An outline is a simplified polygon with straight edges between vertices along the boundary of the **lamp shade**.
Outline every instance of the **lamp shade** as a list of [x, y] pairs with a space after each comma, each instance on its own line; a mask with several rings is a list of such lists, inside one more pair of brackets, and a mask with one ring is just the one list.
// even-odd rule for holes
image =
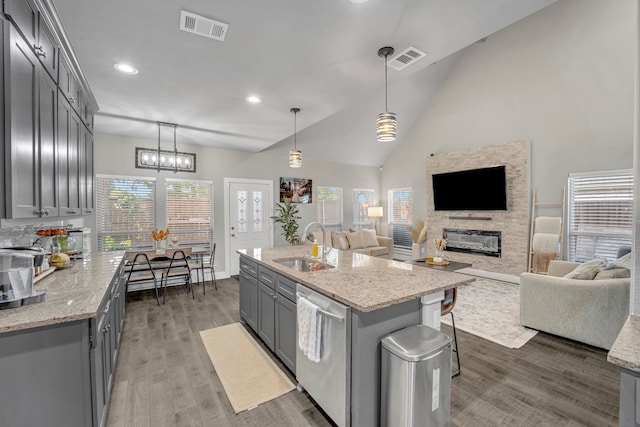
[[302, 165], [302, 155], [301, 151], [297, 150], [291, 150], [289, 153], [289, 166], [292, 168], [300, 168]]
[[387, 112], [383, 113], [380, 113], [377, 118], [377, 142], [391, 142], [395, 141], [396, 137], [396, 133], [397, 123], [396, 114], [391, 112]]
[[383, 216], [383, 208], [381, 207], [369, 207], [368, 210], [368, 216], [372, 218], [378, 218]]

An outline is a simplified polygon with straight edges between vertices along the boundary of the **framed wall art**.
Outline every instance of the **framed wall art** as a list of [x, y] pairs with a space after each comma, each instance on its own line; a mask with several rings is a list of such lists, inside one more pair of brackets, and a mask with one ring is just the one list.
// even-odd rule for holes
[[284, 198], [288, 198], [295, 203], [312, 203], [312, 179], [296, 178], [290, 178], [280, 177], [280, 202], [284, 202]]

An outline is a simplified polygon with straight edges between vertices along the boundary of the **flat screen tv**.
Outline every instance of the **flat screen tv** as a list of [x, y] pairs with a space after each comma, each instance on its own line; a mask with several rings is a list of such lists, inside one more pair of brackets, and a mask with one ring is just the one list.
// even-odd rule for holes
[[505, 165], [492, 167], [437, 174], [433, 174], [433, 185], [434, 207], [435, 211], [472, 211], [507, 210], [507, 195]]

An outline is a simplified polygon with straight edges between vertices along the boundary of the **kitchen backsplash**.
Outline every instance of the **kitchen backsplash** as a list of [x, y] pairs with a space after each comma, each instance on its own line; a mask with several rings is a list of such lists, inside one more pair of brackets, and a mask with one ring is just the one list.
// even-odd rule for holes
[[38, 237], [36, 233], [37, 229], [46, 228], [68, 226], [73, 222], [73, 227], [84, 227], [84, 221], [79, 218], [73, 218], [73, 221], [68, 221], [64, 222], [60, 220], [56, 221], [50, 221], [45, 223], [31, 224], [26, 223], [22, 224], [17, 223], [11, 224], [8, 220], [4, 220], [0, 229], [0, 248], [3, 248], [11, 246], [31, 246]]

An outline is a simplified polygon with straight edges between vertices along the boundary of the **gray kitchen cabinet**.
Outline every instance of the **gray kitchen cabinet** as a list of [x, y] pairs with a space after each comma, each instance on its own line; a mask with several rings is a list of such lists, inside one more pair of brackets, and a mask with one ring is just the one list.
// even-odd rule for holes
[[275, 353], [288, 369], [295, 373], [296, 369], [296, 324], [297, 320], [296, 309], [296, 303], [284, 297], [284, 296], [278, 292], [275, 307]]
[[259, 281], [258, 308], [258, 334], [265, 344], [272, 352], [275, 351], [275, 337], [276, 333], [275, 328], [275, 290], [263, 283]]
[[49, 76], [45, 73], [25, 40], [12, 25], [5, 24], [5, 39], [9, 39], [9, 51], [5, 65], [5, 100], [6, 134], [10, 137], [5, 146], [5, 155], [8, 159], [5, 178], [7, 198], [6, 213], [8, 218], [26, 218], [58, 215], [56, 185], [57, 174], [55, 153], [56, 101], [55, 85]]
[[66, 216], [81, 215], [80, 186], [79, 149], [82, 126], [78, 117], [71, 107], [67, 99], [62, 96], [58, 96], [58, 118], [57, 135], [58, 163], [58, 174], [59, 216]]
[[77, 427], [104, 427], [118, 353], [124, 315], [124, 294], [120, 292], [123, 284], [121, 265], [106, 292], [96, 316], [92, 318], [21, 330], [0, 334], [0, 375], [2, 382], [0, 389], [0, 426], [54, 426]]
[[258, 290], [257, 267], [256, 263], [249, 261], [246, 257], [240, 256], [239, 286], [239, 295], [240, 315], [241, 319], [257, 333], [258, 329]]
[[83, 126], [82, 129], [81, 153], [80, 164], [80, 183], [82, 206], [82, 213], [86, 215], [93, 213], [95, 208], [94, 189], [94, 173], [93, 166], [94, 162], [93, 155], [93, 136], [89, 130]]
[[74, 110], [79, 114], [81, 114], [81, 87], [79, 82], [73, 71], [68, 59], [65, 55], [61, 54], [59, 57], [59, 79], [58, 83], [62, 94], [66, 99]]

